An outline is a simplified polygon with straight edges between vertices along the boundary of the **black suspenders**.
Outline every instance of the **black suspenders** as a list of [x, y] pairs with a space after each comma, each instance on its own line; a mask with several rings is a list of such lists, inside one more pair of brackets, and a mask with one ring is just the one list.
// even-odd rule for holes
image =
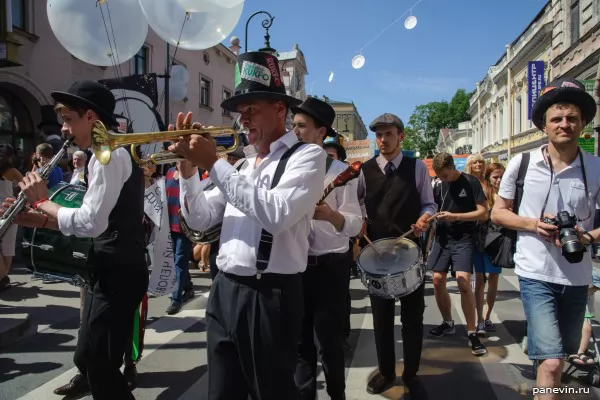
[[[256, 266], [257, 270], [257, 279], [261, 279], [261, 274], [268, 266], [272, 248], [273, 236], [263, 228], [261, 232], [261, 235], [257, 253], [257, 262]], [[284, 153], [278, 163], [271, 185], [271, 189], [275, 188], [284, 172], [288, 161], [292, 154], [304, 143], [302, 142], [298, 142]]]

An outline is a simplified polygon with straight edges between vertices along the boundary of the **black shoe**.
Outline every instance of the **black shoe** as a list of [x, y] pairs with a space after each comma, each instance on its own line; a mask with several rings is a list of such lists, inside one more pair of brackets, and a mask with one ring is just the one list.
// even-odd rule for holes
[[185, 290], [182, 297], [182, 303], [184, 303], [194, 298], [195, 297], [195, 293], [193, 288], [191, 289]]
[[395, 377], [391, 378], [387, 378], [383, 376], [379, 371], [377, 374], [372, 377], [368, 384], [367, 388], [367, 392], [374, 395], [383, 393], [393, 387], [395, 383]]
[[133, 391], [137, 386], [137, 377], [138, 375], [137, 370], [135, 365], [130, 365], [132, 366], [125, 366], [124, 371], [124, 376], [127, 382], [130, 391]]
[[427, 392], [426, 392], [424, 387], [418, 377], [415, 377], [407, 379], [403, 377], [403, 382], [409, 392], [411, 400], [427, 400], [428, 398]]
[[477, 334], [478, 333], [472, 333], [468, 335], [468, 343], [471, 348], [474, 355], [482, 355], [488, 352], [486, 348], [481, 342]]
[[176, 314], [181, 310], [182, 306], [180, 303], [171, 303], [166, 310], [166, 312], [168, 315], [172, 315]]
[[69, 383], [58, 388], [54, 390], [53, 394], [64, 396], [76, 396], [85, 394], [90, 391], [86, 376], [85, 378], [82, 374], [77, 374]]

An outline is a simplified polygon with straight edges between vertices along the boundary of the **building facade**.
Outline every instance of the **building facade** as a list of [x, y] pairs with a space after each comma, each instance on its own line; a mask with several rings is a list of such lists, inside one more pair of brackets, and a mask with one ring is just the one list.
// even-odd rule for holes
[[438, 139], [438, 143], [435, 149], [437, 153], [444, 152], [449, 153], [454, 155], [471, 154], [473, 137], [472, 125], [470, 121], [468, 121], [459, 123], [457, 129], [441, 129]]
[[[115, 68], [94, 66], [80, 61], [67, 52], [58, 41], [51, 30], [46, 13], [46, 2], [30, 0], [0, 0], [0, 10], [6, 10], [6, 1], [12, 1], [13, 32], [7, 32], [6, 18], [1, 17], [0, 34], [0, 65], [0, 141], [8, 142], [28, 156], [40, 138], [37, 126], [42, 120], [41, 106], [53, 104], [50, 95], [51, 91], [66, 90], [76, 80], [98, 80], [138, 74], [156, 73], [164, 76], [167, 56], [166, 44], [149, 28], [146, 42], [135, 57]], [[201, 51], [188, 51], [169, 46], [169, 59], [186, 70], [189, 77], [184, 93], [176, 100], [169, 101], [169, 115], [165, 118], [165, 97], [161, 91], [164, 86], [162, 79], [158, 83], [158, 103], [156, 109], [164, 121], [173, 122], [179, 112], [190, 111], [194, 113], [194, 119], [213, 126], [225, 125], [231, 127], [236, 117], [222, 110], [220, 104], [223, 99], [231, 96], [234, 88], [234, 72], [237, 56], [228, 48], [220, 44], [212, 48]], [[127, 116], [132, 110], [148, 108], [135, 106], [142, 100], [131, 98], [117, 104], [117, 111], [135, 122], [134, 131], [144, 132], [151, 128], [158, 130], [156, 121], [147, 124], [146, 117], [153, 118], [152, 113]]]
[[529, 61], [543, 61], [545, 66], [546, 82], [548, 78], [548, 68], [551, 55], [552, 29], [551, 4], [549, 1], [514, 42], [506, 46], [505, 52], [497, 63], [489, 68], [483, 80], [476, 85], [476, 91], [470, 101], [470, 107], [468, 111], [472, 118], [473, 138], [473, 152], [478, 152], [491, 161], [506, 161], [513, 155], [538, 147], [543, 142], [544, 138], [533, 125], [529, 117], [527, 72]]
[[345, 141], [366, 140], [368, 135], [367, 129], [354, 103], [332, 100], [323, 95], [322, 100], [330, 104], [336, 113], [336, 117], [333, 123], [333, 128], [343, 139]]
[[[547, 136], [533, 125], [529, 117], [528, 61], [544, 61], [543, 75], [546, 84], [557, 78], [573, 78], [586, 81], [594, 80], [600, 58], [600, 0], [549, 0], [522, 34], [512, 43], [506, 46], [506, 51], [497, 63], [490, 68], [483, 80], [476, 85], [477, 89], [470, 101], [469, 111], [473, 127], [473, 152], [481, 152], [485, 158], [496, 161], [506, 161], [515, 155], [532, 150], [547, 142]], [[592, 138], [595, 148], [594, 153], [598, 155], [597, 138]], [[591, 131], [591, 125], [586, 130]]]

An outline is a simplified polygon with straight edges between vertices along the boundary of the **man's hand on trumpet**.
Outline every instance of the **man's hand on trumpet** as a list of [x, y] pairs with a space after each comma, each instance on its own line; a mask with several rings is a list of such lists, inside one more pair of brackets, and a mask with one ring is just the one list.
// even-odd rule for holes
[[[170, 145], [168, 150], [173, 152], [183, 157], [193, 165], [197, 166], [205, 170], [210, 171], [218, 159], [216, 144], [215, 140], [209, 135], [206, 136], [194, 134], [180, 137], [178, 141]], [[202, 125], [197, 122], [192, 124], [192, 113], [188, 112], [184, 119], [183, 113], [178, 114], [175, 127], [169, 125], [169, 131], [178, 130], [201, 129]], [[184, 179], [187, 179], [195, 173], [195, 169], [188, 163], [184, 162], [180, 162], [178, 166], [180, 173]]]

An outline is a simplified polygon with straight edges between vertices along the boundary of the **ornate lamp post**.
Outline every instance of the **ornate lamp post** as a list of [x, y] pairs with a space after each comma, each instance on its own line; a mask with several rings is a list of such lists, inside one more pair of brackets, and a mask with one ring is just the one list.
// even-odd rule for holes
[[262, 21], [262, 25], [266, 32], [264, 37], [265, 41], [263, 48], [259, 49], [259, 51], [266, 52], [276, 56], [278, 52], [270, 46], [270, 40], [269, 29], [272, 25], [274, 18], [271, 14], [266, 11], [261, 11], [256, 12], [249, 17], [246, 23], [245, 28], [245, 52], [248, 52], [248, 28], [249, 24], [253, 17], [259, 14], [265, 14], [269, 17]]

